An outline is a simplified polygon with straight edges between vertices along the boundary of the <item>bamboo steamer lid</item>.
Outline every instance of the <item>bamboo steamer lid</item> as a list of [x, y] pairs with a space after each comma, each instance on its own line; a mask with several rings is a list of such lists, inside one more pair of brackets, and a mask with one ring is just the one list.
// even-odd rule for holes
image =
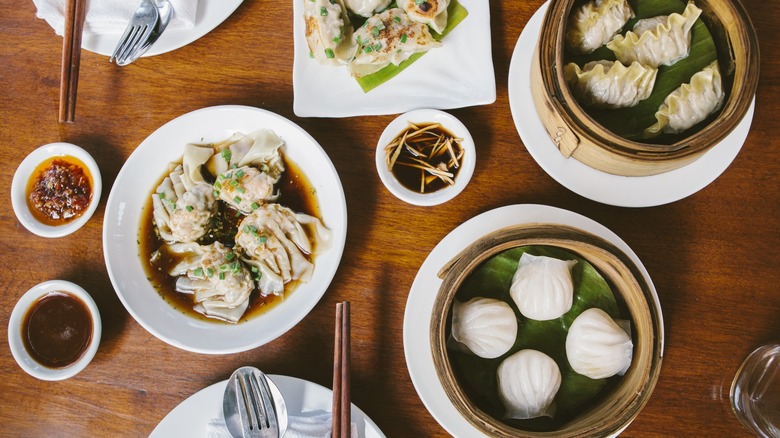
[[709, 28], [718, 50], [718, 60], [727, 96], [719, 114], [705, 127], [670, 144], [655, 144], [629, 140], [612, 133], [597, 122], [578, 104], [564, 80], [564, 40], [567, 18], [575, 4], [575, 0], [551, 0], [545, 16], [531, 67], [531, 81], [532, 97], [538, 114], [548, 134], [563, 156], [576, 159], [600, 171], [623, 176], [648, 176], [670, 171], [691, 163], [725, 138], [741, 121], [752, 103], [757, 85], [759, 72], [759, 51], [756, 33], [742, 4], [737, 0], [695, 0], [696, 5], [703, 11], [701, 17]]
[[[495, 231], [474, 242], [444, 266], [438, 275], [443, 280], [435, 300], [432, 312], [430, 338], [435, 368], [445, 392], [458, 411], [476, 428], [489, 436], [500, 437], [558, 437], [607, 436], [619, 433], [636, 417], [648, 401], [659, 378], [663, 350], [661, 309], [656, 306], [651, 289], [635, 264], [618, 248], [598, 237], [571, 227], [549, 224], [525, 224]], [[544, 432], [517, 429], [487, 414], [474, 404], [458, 382], [449, 359], [446, 345], [449, 327], [450, 310], [457, 291], [473, 271], [490, 257], [509, 249], [527, 245], [542, 245], [556, 247], [575, 253], [593, 265], [612, 286], [617, 297], [624, 302], [631, 319], [634, 348], [632, 363], [627, 372], [609, 393], [590, 406], [586, 410], [557, 430]]]

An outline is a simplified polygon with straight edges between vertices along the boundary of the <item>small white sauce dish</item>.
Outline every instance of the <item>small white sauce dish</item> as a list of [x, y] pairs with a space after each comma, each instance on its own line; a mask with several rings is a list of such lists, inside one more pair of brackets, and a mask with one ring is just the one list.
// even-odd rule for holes
[[[31, 152], [21, 163], [14, 174], [11, 187], [11, 196], [12, 206], [17, 218], [26, 229], [39, 236], [50, 238], [61, 237], [73, 233], [84, 225], [91, 217], [99, 205], [102, 189], [102, 181], [98, 165], [90, 154], [80, 147], [69, 143], [58, 142], [44, 145]], [[92, 177], [92, 198], [88, 207], [79, 217], [65, 224], [53, 226], [42, 223], [31, 212], [26, 198], [27, 184], [36, 168], [46, 160], [57, 156], [70, 156], [79, 160], [87, 167]]]
[[[411, 204], [421, 206], [432, 206], [444, 203], [454, 198], [467, 186], [474, 172], [476, 161], [476, 153], [474, 141], [470, 133], [464, 124], [455, 117], [446, 112], [434, 109], [416, 109], [400, 115], [387, 126], [379, 138], [376, 151], [376, 166], [380, 179], [388, 190], [399, 199]], [[464, 151], [461, 167], [456, 176], [453, 185], [428, 193], [420, 193], [409, 189], [401, 184], [387, 165], [385, 147], [408, 127], [410, 122], [416, 125], [438, 123], [456, 137], [462, 139], [460, 143]]]
[[[101, 340], [102, 330], [102, 323], [99, 311], [92, 297], [81, 287], [71, 282], [60, 280], [51, 280], [39, 284], [27, 291], [18, 301], [11, 314], [8, 329], [8, 340], [12, 355], [21, 368], [30, 375], [41, 380], [52, 381], [64, 380], [74, 376], [84, 369], [91, 361], [95, 355]], [[26, 314], [42, 297], [55, 292], [61, 292], [66, 293], [78, 299], [87, 307], [92, 323], [92, 334], [86, 349], [77, 360], [69, 365], [58, 368], [51, 368], [43, 365], [36, 361], [27, 350], [23, 339], [25, 318]]]

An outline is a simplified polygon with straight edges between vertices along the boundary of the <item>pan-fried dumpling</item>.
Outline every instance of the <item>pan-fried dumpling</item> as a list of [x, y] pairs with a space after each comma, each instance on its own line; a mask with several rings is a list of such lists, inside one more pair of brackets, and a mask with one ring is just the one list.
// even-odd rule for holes
[[357, 53], [349, 66], [352, 76], [360, 77], [372, 74], [390, 64], [398, 65], [415, 53], [424, 52], [433, 48], [440, 47], [441, 43], [435, 40], [426, 25], [413, 22], [409, 19], [408, 15], [398, 8], [392, 8], [369, 18], [364, 25], [355, 32], [354, 37], [358, 45]]
[[514, 312], [506, 302], [490, 298], [476, 297], [464, 303], [454, 300], [453, 305], [452, 324], [451, 333], [454, 340], [464, 345], [471, 352], [480, 357], [492, 359], [503, 355], [513, 346], [517, 336], [518, 327], [517, 320]]
[[369, 17], [383, 10], [389, 6], [392, 0], [345, 0], [345, 4], [348, 10], [357, 15], [365, 17]]
[[590, 53], [607, 43], [614, 36], [619, 32], [629, 19], [633, 18], [634, 14], [627, 0], [594, 0], [585, 4], [571, 14], [568, 21], [565, 39], [566, 47], [574, 53], [581, 54]]
[[592, 379], [601, 379], [625, 374], [632, 361], [633, 345], [631, 338], [607, 313], [598, 308], [590, 308], [581, 313], [573, 322], [568, 332], [565, 345], [568, 361], [574, 371]]
[[506, 418], [527, 419], [544, 416], [553, 417], [556, 408], [553, 402], [562, 382], [562, 377], [558, 365], [551, 357], [537, 350], [527, 349], [517, 352], [502, 361], [497, 370], [498, 389], [499, 397], [506, 410]]
[[630, 107], [649, 97], [653, 89], [658, 69], [645, 67], [635, 61], [628, 68], [619, 62], [609, 61], [594, 61], [586, 64], [582, 69], [575, 63], [570, 63], [565, 66], [564, 73], [567, 83], [578, 100], [587, 106], [605, 108], [613, 108]]
[[683, 84], [667, 96], [655, 114], [657, 122], [645, 130], [645, 134], [650, 137], [660, 134], [661, 132], [673, 134], [682, 132], [702, 121], [721, 107], [725, 97], [717, 61], [715, 61], [702, 70], [693, 75], [689, 83]]
[[404, 10], [412, 21], [425, 24], [429, 26], [436, 32], [441, 34], [447, 26], [448, 18], [448, 7], [451, 0], [426, 0], [422, 1], [416, 0], [399, 0], [397, 3], [398, 7]]
[[569, 261], [543, 256], [535, 256], [524, 252], [519, 261], [510, 288], [510, 295], [517, 306], [522, 315], [528, 318], [541, 321], [555, 319], [560, 317], [571, 309], [573, 301], [573, 283], [570, 270], [577, 263], [575, 259]]
[[348, 63], [355, 54], [356, 47], [352, 38], [353, 28], [342, 0], [299, 0], [304, 2], [305, 33], [311, 55], [321, 64], [340, 65]]
[[639, 20], [632, 31], [627, 32], [625, 36], [617, 35], [606, 46], [613, 51], [618, 60], [627, 65], [635, 61], [647, 66], [656, 68], [661, 65], [671, 65], [688, 56], [690, 50], [691, 36], [691, 29], [702, 12], [693, 2], [689, 2], [682, 14], [675, 13], [667, 16], [649, 18], [650, 21]]

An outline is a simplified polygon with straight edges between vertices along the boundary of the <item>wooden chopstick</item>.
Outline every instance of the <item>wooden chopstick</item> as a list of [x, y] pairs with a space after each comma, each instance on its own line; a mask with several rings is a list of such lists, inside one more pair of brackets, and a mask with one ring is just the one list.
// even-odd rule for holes
[[351, 411], [350, 386], [350, 305], [347, 300], [336, 305], [336, 315], [334, 349], [333, 399], [332, 416], [332, 438], [347, 438], [351, 436]]
[[63, 38], [62, 63], [60, 88], [59, 123], [69, 123], [75, 121], [75, 108], [81, 50], [83, 28], [86, 12], [87, 0], [67, 0]]

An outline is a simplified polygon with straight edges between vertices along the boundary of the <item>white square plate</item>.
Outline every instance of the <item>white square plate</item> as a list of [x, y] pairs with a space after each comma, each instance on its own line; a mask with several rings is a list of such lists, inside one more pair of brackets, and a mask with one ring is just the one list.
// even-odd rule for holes
[[442, 40], [442, 47], [431, 50], [389, 81], [365, 93], [351, 76], [345, 66], [332, 66], [322, 65], [310, 57], [305, 35], [302, 0], [294, 0], [294, 64], [293, 68], [294, 112], [298, 117], [346, 117], [364, 115], [377, 115], [396, 114], [419, 108], [447, 109], [494, 103], [496, 99], [496, 89], [491, 44], [489, 0], [458, 0], [468, 12], [468, 16]]

